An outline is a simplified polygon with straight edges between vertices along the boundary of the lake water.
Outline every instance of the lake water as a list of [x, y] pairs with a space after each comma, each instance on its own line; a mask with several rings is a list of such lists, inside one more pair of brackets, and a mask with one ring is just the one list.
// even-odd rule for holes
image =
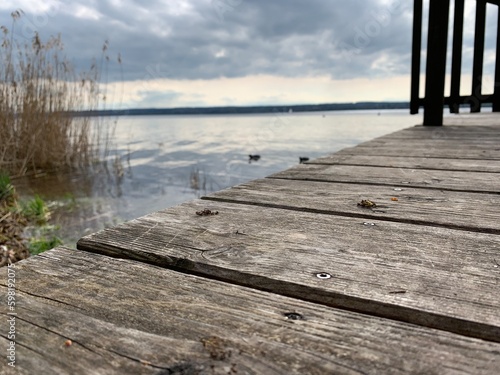
[[[61, 235], [67, 244], [72, 246], [77, 239], [88, 233], [205, 195], [215, 191], [258, 178], [289, 168], [299, 163], [299, 156], [313, 159], [422, 122], [422, 116], [410, 116], [407, 110], [387, 110], [383, 111], [342, 111], [289, 114], [193, 116], [140, 116], [122, 117], [118, 119], [108, 167], [93, 173], [47, 175], [36, 179], [28, 178], [16, 179], [14, 183], [22, 196], [38, 194], [53, 204], [53, 223], [61, 224]], [[249, 154], [259, 154], [261, 160], [249, 162]]]

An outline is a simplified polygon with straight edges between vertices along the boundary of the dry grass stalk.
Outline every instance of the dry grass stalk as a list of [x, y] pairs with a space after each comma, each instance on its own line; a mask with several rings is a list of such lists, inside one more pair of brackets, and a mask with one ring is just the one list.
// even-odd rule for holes
[[[115, 127], [96, 117], [86, 116], [75, 116], [74, 113], [83, 110], [96, 110], [105, 99], [102, 88], [100, 68], [95, 62], [86, 73], [76, 73], [69, 61], [63, 54], [63, 45], [60, 36], [52, 37], [44, 43], [36, 32], [31, 43], [20, 43], [13, 37], [16, 20], [22, 16], [22, 11], [16, 11], [12, 13], [13, 22], [10, 31], [4, 26], [0, 27], [0, 113], [0, 170], [6, 170], [12, 175], [20, 175], [41, 170], [52, 170], [61, 168], [87, 166], [101, 159], [105, 153]], [[106, 42], [104, 46], [102, 60], [109, 61]]]

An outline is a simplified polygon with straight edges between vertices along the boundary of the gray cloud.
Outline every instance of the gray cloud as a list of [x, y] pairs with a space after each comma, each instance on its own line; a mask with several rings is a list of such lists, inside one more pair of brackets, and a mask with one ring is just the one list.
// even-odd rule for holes
[[[65, 1], [47, 12], [24, 9], [25, 15], [16, 26], [16, 36], [30, 38], [35, 27], [44, 36], [61, 33], [66, 47], [66, 52], [78, 67], [89, 67], [93, 57], [99, 59], [101, 48], [105, 40], [109, 40], [111, 61], [108, 80], [122, 80], [121, 74], [115, 61], [118, 53], [122, 55], [124, 80], [165, 78], [184, 79], [215, 79], [221, 77], [241, 77], [258, 74], [267, 74], [292, 77], [328, 75], [335, 79], [346, 79], [358, 77], [383, 77], [409, 73], [412, 15], [412, 2], [397, 0], [309, 0], [156, 0], [143, 3], [134, 0], [118, 1]], [[0, 24], [10, 25], [9, 14], [13, 9], [0, 9]], [[495, 42], [493, 37], [488, 37], [486, 47], [493, 48]], [[466, 29], [465, 42], [470, 43], [470, 30]]]

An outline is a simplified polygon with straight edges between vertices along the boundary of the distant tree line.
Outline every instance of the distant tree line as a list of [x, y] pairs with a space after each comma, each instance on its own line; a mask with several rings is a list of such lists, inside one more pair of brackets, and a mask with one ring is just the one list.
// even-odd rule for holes
[[103, 110], [81, 111], [74, 114], [87, 116], [90, 115], [100, 116], [141, 115], [199, 115], [222, 114], [254, 114], [277, 113], [300, 112], [326, 111], [345, 110], [374, 110], [397, 109], [409, 109], [409, 102], [358, 102], [356, 103], [341, 103], [319, 104], [293, 105], [255, 106], [237, 106], [215, 107], [194, 107], [172, 108], [153, 108], [113, 110]]

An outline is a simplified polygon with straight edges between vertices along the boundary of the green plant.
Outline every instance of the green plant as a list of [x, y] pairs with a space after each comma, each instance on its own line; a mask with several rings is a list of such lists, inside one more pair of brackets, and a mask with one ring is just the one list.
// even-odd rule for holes
[[39, 225], [45, 224], [48, 220], [50, 216], [50, 212], [44, 200], [36, 194], [34, 198], [21, 204], [21, 211], [23, 215], [30, 221], [34, 222]]
[[12, 204], [15, 199], [15, 190], [11, 182], [9, 175], [3, 172], [0, 172], [0, 203], [4, 202], [8, 206], [12, 205]]
[[[13, 263], [26, 258], [31, 254], [38, 254], [62, 244], [62, 240], [54, 234], [61, 229], [56, 225], [48, 225], [47, 222], [50, 216], [49, 208], [45, 201], [38, 195], [31, 199], [20, 203], [17, 200], [17, 196], [8, 176], [4, 173], [0, 173], [0, 192], [5, 199], [0, 200], [0, 250], [0, 267], [4, 266], [9, 263]], [[24, 240], [28, 237], [28, 241]]]
[[53, 236], [49, 238], [43, 237], [30, 239], [28, 247], [29, 251], [32, 255], [36, 255], [48, 250], [49, 250], [62, 244], [61, 239], [56, 236]]

